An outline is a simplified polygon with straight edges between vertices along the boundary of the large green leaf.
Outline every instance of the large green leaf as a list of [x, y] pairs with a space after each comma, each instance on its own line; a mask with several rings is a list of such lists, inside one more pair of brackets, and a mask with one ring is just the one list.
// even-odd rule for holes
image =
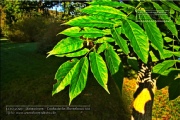
[[97, 39], [95, 42], [95, 44], [99, 43], [110, 42], [114, 42], [115, 40], [113, 38], [109, 37], [104, 37]]
[[180, 70], [173, 68], [169, 68], [171, 69], [166, 70], [158, 77], [157, 82], [156, 84], [158, 89], [161, 89], [165, 87], [166, 86], [170, 85], [170, 84], [177, 76], [179, 72], [180, 74]]
[[177, 37], [178, 37], [178, 33], [175, 25], [173, 22], [167, 14], [165, 14], [165, 12], [162, 8], [162, 7], [157, 4], [158, 3], [152, 2], [154, 7], [156, 8], [157, 12], [161, 13], [164, 12], [163, 14], [158, 14], [159, 16], [164, 22], [167, 27], [171, 32], [171, 33]]
[[113, 75], [114, 74], [119, 70], [119, 66], [121, 61], [120, 58], [117, 53], [116, 53], [111, 45], [108, 45], [108, 47], [105, 51], [105, 56], [106, 62], [111, 74]]
[[91, 70], [94, 76], [100, 85], [110, 94], [110, 93], [107, 86], [108, 78], [108, 71], [106, 65], [106, 64], [101, 56], [95, 52], [91, 52], [89, 55]]
[[120, 36], [121, 32], [121, 27], [119, 30], [116, 28], [114, 28], [111, 30], [112, 34], [112, 35], [115, 40], [115, 41], [118, 45], [123, 51], [125, 54], [129, 54], [129, 49], [128, 48], [127, 41], [125, 40]]
[[105, 6], [118, 7], [130, 7], [135, 8], [133, 6], [123, 3], [122, 3], [115, 1], [94, 1], [96, 2], [92, 1], [94, 2], [89, 2], [89, 4], [94, 5], [101, 5]]
[[180, 85], [180, 78], [177, 78], [177, 79], [173, 81], [171, 85], [170, 85], [168, 90], [169, 92], [169, 99], [172, 100], [178, 97], [179, 95], [180, 97], [180, 89], [179, 91]]
[[83, 57], [79, 62], [76, 68], [74, 73], [72, 74], [72, 78], [71, 82], [69, 95], [70, 99], [69, 105], [71, 104], [72, 100], [76, 97], [82, 92], [86, 85], [88, 72], [89, 64], [87, 57]]
[[146, 35], [144, 31], [139, 25], [134, 22], [130, 20], [124, 20], [123, 22], [123, 26], [122, 26], [124, 30], [126, 36], [130, 41], [133, 48], [133, 49], [140, 59], [145, 63], [147, 63], [148, 59], [149, 44], [147, 35]]
[[48, 55], [47, 57], [51, 56], [52, 55], [58, 55], [71, 52], [75, 51], [82, 48], [83, 47], [83, 43], [84, 41], [79, 38], [73, 38], [69, 37], [67, 38], [66, 38], [57, 43], [57, 44], [49, 53], [48, 51]]
[[85, 38], [94, 38], [101, 37], [109, 33], [107, 32], [105, 32], [96, 28], [84, 27], [84, 30], [82, 30], [78, 27], [73, 27], [69, 28], [65, 30], [58, 34], [62, 34], [72, 37], [78, 37], [83, 36]]
[[66, 54], [60, 55], [56, 55], [54, 56], [61, 57], [79, 57], [84, 55], [89, 52], [89, 49], [87, 48], [85, 48], [76, 52]]
[[169, 50], [163, 49], [163, 54], [160, 54], [162, 59], [169, 58], [173, 56], [173, 52]]
[[114, 18], [119, 19], [117, 18], [121, 19], [122, 17], [125, 18], [126, 16], [123, 12], [119, 11], [119, 10], [109, 6], [96, 5], [93, 5], [86, 7], [80, 11], [91, 15], [93, 15], [102, 16], [109, 19], [112, 18]]
[[53, 85], [53, 89], [52, 94], [53, 95], [61, 91], [68, 85], [71, 83], [72, 75], [75, 71], [76, 69], [76, 67], [79, 62], [79, 60], [77, 59], [73, 59], [70, 61], [68, 61], [62, 64], [58, 69], [55, 75], [55, 79], [57, 79], [57, 83]]
[[174, 60], [165, 60], [167, 61], [162, 61], [164, 62], [160, 63], [153, 67], [153, 73], [161, 74], [170, 67], [171, 67], [177, 62]]
[[86, 38], [94, 38], [101, 37], [105, 35], [105, 31], [104, 33], [103, 31], [96, 28], [84, 27], [84, 31], [80, 32], [83, 33], [83, 37]]
[[64, 23], [72, 26], [86, 27], [90, 27], [105, 28], [110, 28], [114, 26], [114, 22], [110, 20], [105, 19], [101, 17], [95, 16], [82, 16], [78, 17], [74, 17], [76, 18], [70, 20], [66, 23]]
[[105, 51], [105, 56], [106, 62], [112, 77], [118, 87], [121, 92], [122, 92], [122, 87], [123, 83], [124, 73], [123, 66], [119, 56], [118, 55], [114, 50], [112, 46], [110, 45], [108, 45], [108, 47]]
[[141, 20], [151, 20], [151, 22], [143, 22], [144, 27], [146, 32], [149, 39], [152, 43], [153, 45], [157, 47], [160, 53], [163, 53], [163, 41], [161, 32], [157, 26], [155, 21], [153, 21], [153, 19], [149, 16], [144, 9], [141, 9], [140, 11], [142, 15], [139, 16]]
[[58, 34], [62, 34], [72, 37], [79, 37], [83, 35], [84, 34], [80, 33], [81, 28], [77, 27], [72, 27], [68, 28]]

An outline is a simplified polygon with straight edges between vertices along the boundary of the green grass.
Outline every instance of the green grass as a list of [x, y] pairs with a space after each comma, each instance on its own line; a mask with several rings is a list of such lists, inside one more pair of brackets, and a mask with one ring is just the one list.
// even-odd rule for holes
[[96, 82], [92, 74], [89, 75], [87, 85], [85, 89], [80, 96], [77, 97], [72, 103], [72, 105], [91, 105], [91, 111], [55, 111], [58, 112], [54, 115], [10, 115], [6, 114], [6, 105], [68, 105], [69, 101], [68, 92], [68, 87], [61, 92], [53, 96], [51, 94], [53, 84], [57, 81], [54, 80], [54, 75], [59, 66], [68, 59], [62, 58], [53, 57], [45, 58], [47, 57], [36, 52], [37, 43], [21, 43], [1, 42], [1, 54], [0, 58], [1, 66], [0, 65], [1, 73], [1, 116], [0, 116], [2, 120], [85, 120], [128, 120], [130, 116], [128, 109], [122, 98], [119, 98], [118, 94], [111, 79], [109, 80], [108, 84], [111, 95], [107, 94], [105, 90]]

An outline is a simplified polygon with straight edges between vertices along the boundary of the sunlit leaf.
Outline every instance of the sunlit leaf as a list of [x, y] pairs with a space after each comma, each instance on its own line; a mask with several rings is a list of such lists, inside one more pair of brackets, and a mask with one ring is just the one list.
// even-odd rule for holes
[[96, 28], [84, 27], [84, 31], [80, 32], [83, 33], [83, 37], [86, 38], [94, 38], [101, 37], [105, 35], [103, 31]]
[[108, 19], [113, 18], [117, 18], [115, 19], [119, 18], [122, 19], [120, 18], [125, 17], [127, 16], [122, 12], [117, 9], [114, 8], [109, 6], [95, 5], [90, 5], [92, 6], [85, 7], [85, 8], [81, 10], [81, 12], [86, 13], [92, 15], [102, 16], [108, 18]]
[[118, 44], [118, 45], [122, 50], [125, 54], [129, 54], [129, 49], [127, 43], [127, 41], [125, 40], [120, 36], [121, 32], [121, 27], [120, 29], [114, 28], [110, 31], [112, 31], [112, 35], [115, 40], [116, 44]]
[[113, 27], [115, 23], [113, 21], [105, 19], [101, 17], [95, 16], [79, 16], [81, 17], [76, 17], [73, 19], [69, 20], [66, 24], [73, 26], [86, 27], [91, 27], [104, 28], [108, 27], [109, 28]]
[[71, 104], [72, 100], [80, 94], [84, 89], [86, 85], [88, 72], [89, 64], [87, 57], [84, 57], [80, 59], [79, 63], [78, 63], [74, 73], [72, 74], [72, 78], [70, 88], [69, 94], [70, 100], [69, 105]]
[[177, 62], [174, 60], [165, 60], [167, 61], [162, 61], [164, 62], [160, 63], [153, 67], [153, 73], [156, 73], [161, 74], [170, 67], [171, 67]]
[[155, 54], [153, 52], [153, 51], [148, 52], [150, 53], [151, 58], [153, 62], [156, 62], [160, 60], [155, 56]]
[[139, 25], [134, 22], [130, 20], [124, 20], [123, 23], [123, 28], [126, 36], [130, 41], [133, 48], [133, 49], [140, 59], [145, 63], [147, 63], [148, 59], [149, 44], [147, 35], [146, 35], [144, 31]]
[[79, 37], [83, 35], [84, 34], [80, 33], [80, 30], [82, 30], [78, 27], [70, 27], [72, 28], [68, 28], [63, 31], [60, 33], [58, 34], [62, 34], [72, 37]]
[[162, 37], [161, 32], [157, 26], [155, 21], [152, 21], [154, 20], [150, 17], [149, 13], [148, 15], [144, 9], [142, 9], [140, 10], [142, 15], [139, 16], [141, 20], [151, 20], [151, 22], [143, 22], [143, 26], [144, 26], [146, 32], [149, 39], [152, 43], [153, 45], [157, 47], [159, 52], [162, 53], [163, 53], [163, 41]]
[[55, 79], [57, 80], [57, 83], [53, 85], [53, 89], [52, 94], [53, 95], [61, 91], [68, 85], [71, 83], [72, 75], [75, 71], [75, 69], [79, 60], [75, 58], [75, 59], [70, 60], [72, 61], [68, 61], [62, 64], [58, 69], [55, 75]]
[[168, 37], [164, 37], [164, 40], [167, 42], [172, 42], [174, 40], [172, 38]]
[[89, 52], [89, 49], [87, 48], [85, 48], [81, 50], [76, 52], [66, 54], [62, 55], [56, 55], [54, 56], [61, 57], [79, 57], [84, 55]]
[[105, 6], [118, 7], [130, 7], [135, 8], [133, 6], [123, 3], [122, 3], [115, 1], [92, 1], [94, 2], [89, 2], [89, 4], [94, 5], [101, 5]]
[[103, 51], [108, 48], [107, 43], [105, 41], [104, 43], [100, 45], [97, 51], [98, 54], [103, 53], [101, 52], [105, 52]]
[[58, 55], [71, 52], [75, 51], [82, 48], [83, 47], [83, 43], [84, 41], [79, 38], [73, 38], [69, 37], [67, 38], [66, 38], [57, 43], [57, 44], [49, 53], [48, 51], [48, 55], [47, 57], [51, 56], [52, 55]]
[[116, 73], [118, 71], [119, 67], [121, 61], [120, 58], [114, 50], [112, 46], [110, 44], [109, 46], [105, 51], [105, 57], [107, 65], [112, 75]]
[[173, 55], [172, 51], [168, 50], [165, 50], [164, 48], [163, 52], [165, 53], [161, 54], [160, 54], [162, 59], [169, 58], [173, 56]]
[[94, 52], [91, 52], [89, 55], [91, 70], [98, 83], [110, 94], [110, 93], [107, 86], [108, 78], [108, 71], [106, 65], [106, 64], [103, 59], [100, 55]]

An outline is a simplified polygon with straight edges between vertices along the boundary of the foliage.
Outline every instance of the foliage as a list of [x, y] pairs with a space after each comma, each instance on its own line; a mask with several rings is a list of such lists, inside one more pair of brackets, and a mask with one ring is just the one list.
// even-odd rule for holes
[[[172, 39], [172, 42], [166, 42], [165, 36], [162, 36], [161, 29], [157, 25], [156, 20], [148, 13], [149, 7], [158, 12], [164, 12], [164, 10], [161, 6], [162, 3], [164, 5], [169, 4], [170, 8], [174, 7], [174, 11], [179, 11], [179, 7], [172, 2], [168, 3], [164, 2], [153, 2], [149, 1], [139, 2], [132, 2], [122, 3], [108, 0], [103, 2], [96, 1], [90, 2], [90, 6], [86, 7], [80, 11], [86, 15], [77, 17], [67, 22], [66, 24], [73, 26], [60, 33], [69, 36], [61, 41], [48, 53], [48, 56], [54, 55], [60, 57], [80, 57], [79, 53], [85, 48], [90, 49], [83, 53], [79, 59], [68, 61], [62, 65], [56, 74], [57, 83], [53, 86], [53, 95], [61, 91], [68, 85], [70, 85], [69, 98], [70, 96], [70, 105], [74, 98], [82, 92], [85, 87], [87, 77], [88, 65], [90, 62], [90, 69], [99, 84], [109, 93], [107, 85], [108, 79], [108, 70], [121, 91], [123, 80], [123, 56], [127, 60], [132, 57], [135, 57], [134, 61], [138, 63], [142, 62], [153, 67], [152, 72], [153, 76], [157, 79], [157, 87], [161, 86], [160, 80], [161, 76], [169, 77], [169, 72], [176, 71], [170, 79], [171, 81], [165, 84], [164, 86], [170, 86], [169, 91], [169, 95], [170, 99], [174, 99], [179, 96], [178, 90], [174, 83], [180, 83], [177, 77], [180, 69], [176, 67], [179, 62], [178, 57], [180, 56], [178, 51], [180, 47], [178, 46], [179, 42], [176, 26], [171, 18], [166, 13], [155, 16], [160, 20], [164, 21], [163, 28], [167, 29], [170, 33], [165, 33], [167, 37]], [[133, 66], [131, 67], [138, 69], [136, 64], [131, 64], [132, 62], [126, 62]], [[65, 71], [65, 75], [57, 74]], [[119, 45], [118, 50], [116, 50], [115, 45]], [[69, 54], [73, 54], [73, 56], [69, 56]], [[173, 90], [171, 86], [175, 87]], [[162, 80], [166, 82], [166, 79]], [[105, 61], [103, 58], [104, 55]]]
[[38, 34], [41, 34], [48, 24], [48, 20], [47, 20], [42, 17], [30, 17], [32, 18], [27, 17], [27, 18], [22, 19], [24, 20], [19, 20], [19, 21], [15, 23], [9, 28], [8, 33], [7, 35], [10, 40], [16, 42], [30, 42], [39, 41], [37, 40], [41, 38], [37, 37], [40, 35]]

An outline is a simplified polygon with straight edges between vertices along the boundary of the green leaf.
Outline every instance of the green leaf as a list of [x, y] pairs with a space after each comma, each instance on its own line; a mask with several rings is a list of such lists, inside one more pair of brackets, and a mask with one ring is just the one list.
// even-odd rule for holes
[[102, 44], [101, 44], [97, 51], [98, 54], [102, 53], [104, 50], [108, 48], [107, 43], [105, 42]]
[[180, 57], [180, 52], [172, 52], [175, 56]]
[[177, 5], [170, 1], [164, 1], [162, 0], [160, 1], [169, 7], [175, 10], [180, 12], [180, 8], [177, 6], [175, 6]]
[[112, 30], [111, 29], [112, 35], [115, 40], [116, 44], [118, 44], [118, 45], [127, 56], [129, 53], [129, 49], [127, 43], [128, 42], [125, 40], [120, 36], [121, 32], [121, 27], [120, 29], [114, 28]]
[[124, 20], [123, 23], [123, 28], [126, 36], [130, 41], [133, 48], [133, 49], [140, 59], [145, 63], [147, 63], [148, 59], [149, 44], [147, 35], [145, 33], [141, 27], [137, 24], [134, 22], [130, 20]]
[[89, 55], [91, 70], [94, 76], [100, 85], [110, 94], [110, 93], [107, 86], [108, 78], [108, 71], [106, 65], [106, 64], [101, 56], [95, 52], [91, 52]]
[[172, 51], [168, 50], [165, 50], [164, 48], [163, 52], [165, 53], [161, 54], [160, 54], [162, 59], [169, 58], [173, 56], [173, 55]]
[[73, 73], [71, 82], [69, 95], [70, 99], [69, 105], [71, 104], [72, 100], [80, 94], [84, 89], [86, 85], [87, 80], [88, 72], [89, 63], [87, 57], [85, 57], [81, 58], [81, 59], [77, 65], [77, 66], [74, 73]]
[[164, 37], [164, 40], [169, 43], [170, 42], [174, 41], [173, 40], [172, 38], [168, 37]]
[[153, 51], [148, 52], [150, 53], [151, 58], [153, 62], [156, 62], [160, 60], [155, 56], [155, 54], [153, 52]]
[[61, 57], [79, 57], [84, 55], [89, 52], [89, 49], [87, 48], [85, 48], [81, 50], [73, 53], [70, 53], [62, 55], [56, 55], [54, 56]]
[[114, 8], [109, 6], [94, 5], [93, 5], [86, 7], [80, 11], [91, 15], [93, 15], [102, 16], [109, 19], [114, 18], [118, 19], [119, 17], [119, 19], [124, 18], [127, 16], [122, 12], [117, 9]]
[[162, 73], [163, 74], [159, 76], [157, 80], [157, 83], [156, 84], [158, 89], [161, 89], [169, 85], [170, 85], [170, 84], [177, 76], [180, 71], [180, 70], [178, 70], [174, 68], [169, 68], [171, 69], [166, 70]]
[[76, 18], [70, 20], [66, 23], [64, 23], [72, 26], [87, 27], [92, 27], [103, 28], [107, 28], [105, 27], [109, 28], [113, 27], [115, 23], [114, 22], [110, 20], [104, 19], [102, 17], [92, 16], [82, 16], [78, 17], [74, 17]]
[[105, 57], [107, 65], [111, 73], [111, 75], [115, 74], [119, 69], [120, 62], [121, 62], [120, 58], [114, 50], [112, 46], [111, 45], [107, 45], [109, 46], [105, 51]]
[[84, 34], [80, 33], [81, 28], [77, 27], [70, 27], [72, 28], [68, 28], [63, 31], [60, 33], [58, 34], [62, 34], [72, 37], [79, 37], [83, 35]]
[[165, 13], [165, 11], [162, 9], [162, 7], [157, 4], [158, 3], [152, 2], [154, 7], [156, 8], [157, 12], [162, 12], [163, 10], [164, 13], [162, 14], [158, 14], [161, 19], [165, 21], [164, 22], [167, 27], [171, 32], [171, 33], [177, 37], [178, 37], [178, 33], [175, 25], [168, 15], [166, 14]]
[[84, 31], [80, 32], [83, 33], [83, 37], [86, 38], [95, 38], [104, 36], [105, 34], [103, 31], [96, 28], [84, 27]]
[[147, 20], [145, 19], [150, 20], [152, 21], [150, 22], [143, 22], [143, 26], [144, 26], [146, 32], [149, 39], [152, 43], [153, 45], [157, 47], [160, 53], [163, 53], [163, 41], [162, 37], [161, 32], [158, 27], [157, 28], [156, 22], [154, 22], [152, 18], [148, 15], [144, 9], [138, 11], [141, 11], [142, 15], [140, 15], [140, 19], [143, 20]]
[[137, 71], [139, 70], [137, 58], [135, 57], [128, 57], [127, 62], [130, 66], [131, 65], [132, 68]]
[[104, 37], [97, 39], [95, 42], [95, 44], [99, 43], [110, 42], [114, 42], [114, 39], [110, 37]]
[[57, 79], [57, 83], [53, 85], [53, 89], [52, 94], [53, 95], [61, 91], [68, 85], [71, 83], [72, 75], [75, 71], [76, 66], [79, 61], [79, 60], [75, 58], [75, 59], [70, 60], [72, 61], [68, 61], [62, 64], [58, 69], [55, 75], [55, 79]]
[[105, 6], [118, 7], [130, 7], [135, 8], [133, 6], [123, 3], [122, 3], [115, 1], [94, 1], [96, 2], [92, 1], [94, 2], [89, 2], [89, 4], [94, 5], [101, 5]]
[[48, 56], [46, 57], [52, 56], [50, 55], [55, 55], [59, 54], [58, 55], [71, 52], [75, 51], [82, 48], [83, 47], [83, 43], [84, 41], [79, 38], [73, 38], [70, 37], [66, 38], [57, 43], [57, 44], [53, 49], [53, 51], [52, 49], [49, 53], [48, 51]]
[[174, 60], [165, 60], [167, 61], [162, 61], [164, 62], [160, 63], [153, 67], [153, 73], [156, 73], [161, 74], [170, 67], [171, 67], [177, 62]]
[[171, 85], [170, 85], [168, 89], [169, 93], [169, 100], [172, 100], [178, 97], [179, 95], [180, 97], [180, 89], [179, 91], [180, 85], [180, 78], [179, 78], [175, 80], [174, 80]]

